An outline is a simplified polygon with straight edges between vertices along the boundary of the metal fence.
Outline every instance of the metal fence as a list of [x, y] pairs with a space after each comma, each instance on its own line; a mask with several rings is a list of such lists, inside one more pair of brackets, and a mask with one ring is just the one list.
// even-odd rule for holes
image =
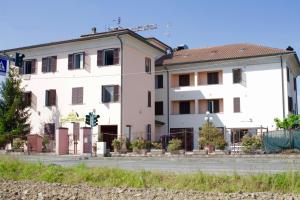
[[300, 130], [279, 130], [275, 131], [271, 131], [263, 134], [263, 147], [266, 153], [277, 153], [287, 149], [299, 149], [300, 151]]

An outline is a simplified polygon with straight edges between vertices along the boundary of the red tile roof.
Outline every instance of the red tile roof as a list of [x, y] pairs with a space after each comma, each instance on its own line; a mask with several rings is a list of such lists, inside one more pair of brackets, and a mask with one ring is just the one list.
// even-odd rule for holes
[[262, 56], [269, 56], [274, 55], [291, 53], [293, 51], [289, 51], [285, 50], [258, 45], [248, 44], [232, 44], [230, 45], [218, 46], [205, 48], [191, 49], [187, 49], [173, 52], [172, 54], [163, 56], [156, 61], [156, 66], [169, 65], [185, 63], [206, 62], [210, 61], [225, 60], [243, 58], [255, 57]]

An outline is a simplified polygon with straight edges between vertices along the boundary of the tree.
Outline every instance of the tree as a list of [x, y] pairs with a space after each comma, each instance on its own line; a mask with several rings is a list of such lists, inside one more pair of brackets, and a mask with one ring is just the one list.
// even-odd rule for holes
[[19, 76], [13, 68], [10, 68], [8, 75], [5, 81], [1, 83], [0, 90], [0, 146], [2, 146], [9, 142], [13, 143], [12, 142], [14, 138], [20, 137], [24, 137], [24, 131], [28, 126], [27, 124], [29, 116], [30, 116], [28, 107], [22, 100], [23, 93], [24, 89], [21, 86], [21, 80]]
[[202, 126], [202, 130], [200, 131], [200, 135], [199, 144], [202, 148], [207, 145], [212, 145], [217, 148], [219, 149], [223, 149], [226, 147], [227, 143], [224, 138], [224, 134], [217, 128], [215, 127], [213, 123], [209, 122], [207, 122]]
[[280, 118], [275, 118], [274, 120], [276, 124], [277, 129], [291, 129], [299, 126], [300, 119], [300, 115], [291, 114], [291, 115], [286, 118], [285, 118], [282, 120], [278, 119]]

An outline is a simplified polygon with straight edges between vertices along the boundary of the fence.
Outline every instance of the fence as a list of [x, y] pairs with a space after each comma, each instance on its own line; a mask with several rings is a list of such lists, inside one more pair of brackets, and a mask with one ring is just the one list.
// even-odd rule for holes
[[266, 153], [277, 153], [282, 151], [286, 149], [299, 149], [300, 151], [300, 130], [280, 130], [276, 131], [272, 131], [268, 132], [263, 135], [263, 147]]

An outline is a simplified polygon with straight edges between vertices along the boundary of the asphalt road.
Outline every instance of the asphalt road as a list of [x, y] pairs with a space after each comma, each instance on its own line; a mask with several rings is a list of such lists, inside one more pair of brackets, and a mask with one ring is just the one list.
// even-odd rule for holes
[[180, 173], [201, 172], [216, 174], [230, 174], [235, 173], [239, 174], [260, 173], [262, 172], [267, 173], [275, 173], [279, 172], [300, 170], [300, 157], [298, 156], [293, 157], [277, 156], [265, 156], [241, 157], [223, 156], [201, 157], [126, 157], [109, 157], [103, 158], [101, 157], [84, 159], [84, 157], [72, 156], [35, 156], [32, 155], [28, 156], [17, 156], [19, 159], [31, 162], [41, 162], [47, 164], [53, 164], [65, 166], [74, 166], [83, 163], [87, 166], [92, 167], [111, 167], [132, 170], [141, 170], [160, 171]]

